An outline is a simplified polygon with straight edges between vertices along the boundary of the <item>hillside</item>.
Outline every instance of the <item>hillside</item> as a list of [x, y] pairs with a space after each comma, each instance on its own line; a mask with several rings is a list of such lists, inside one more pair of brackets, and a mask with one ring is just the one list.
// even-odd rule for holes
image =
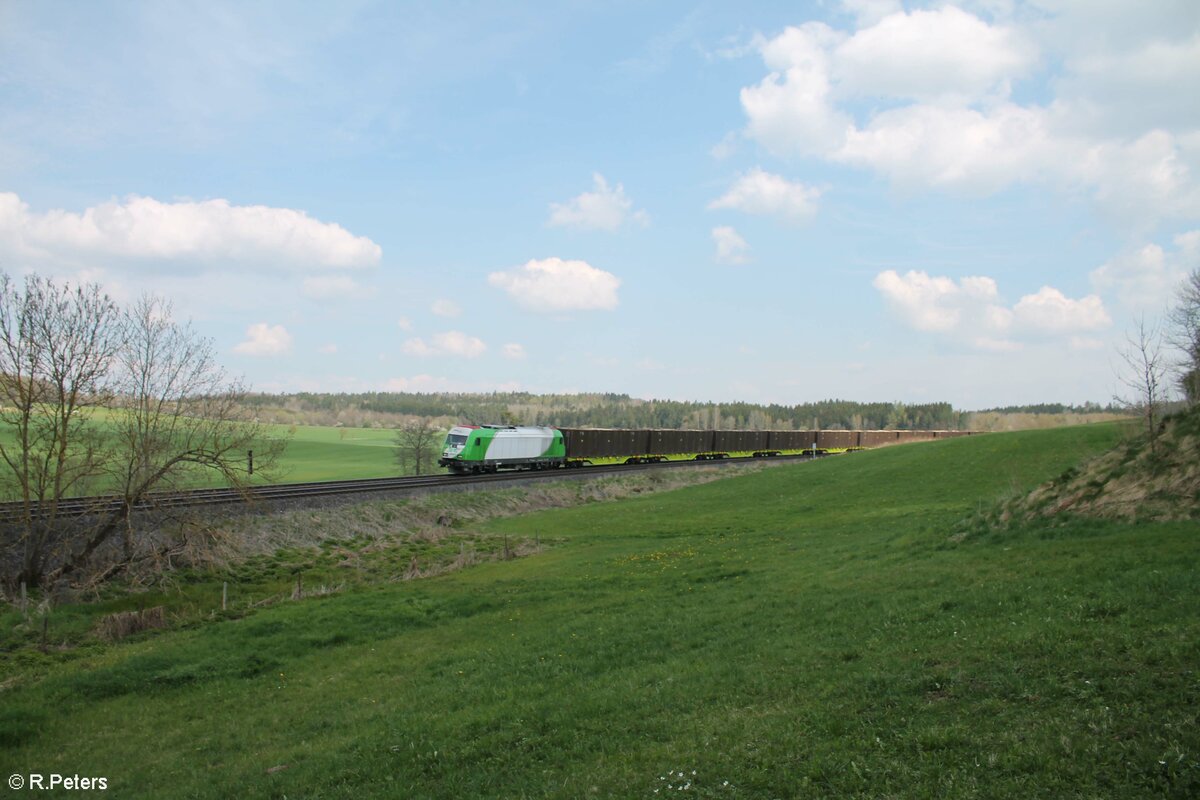
[[1001, 505], [998, 511], [998, 521], [1005, 524], [1013, 520], [1024, 521], [1068, 515], [1101, 519], [1146, 520], [1183, 520], [1200, 518], [1200, 412], [1200, 408], [1167, 418], [1153, 446], [1141, 435], [1133, 435], [1109, 451], [1073, 468], [1029, 493]]
[[[1118, 442], [1116, 426], [1099, 425], [915, 444], [771, 469], [678, 491], [486, 522], [483, 532], [550, 541], [545, 551], [513, 561], [494, 561], [430, 579], [397, 582], [212, 616], [212, 621], [109, 645], [14, 653], [12, 672], [0, 678], [0, 765], [9, 770], [107, 776], [113, 796], [128, 797], [730, 797], [1195, 797], [1199, 791], [1200, 545], [1192, 522], [1097, 521], [1045, 535], [1015, 526], [1003, 540], [950, 540], [958, 521], [1005, 492], [1028, 490]], [[351, 535], [358, 516], [348, 510], [343, 525]]]

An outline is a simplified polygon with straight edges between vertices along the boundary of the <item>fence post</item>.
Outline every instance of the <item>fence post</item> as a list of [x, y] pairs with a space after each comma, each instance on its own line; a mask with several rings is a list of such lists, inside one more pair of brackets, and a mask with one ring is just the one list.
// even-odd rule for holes
[[28, 623], [28, 611], [27, 588], [26, 582], [22, 581], [20, 585], [21, 597], [21, 609], [24, 620]]
[[221, 610], [225, 611], [227, 607], [227, 582], [223, 582], [221, 604]]

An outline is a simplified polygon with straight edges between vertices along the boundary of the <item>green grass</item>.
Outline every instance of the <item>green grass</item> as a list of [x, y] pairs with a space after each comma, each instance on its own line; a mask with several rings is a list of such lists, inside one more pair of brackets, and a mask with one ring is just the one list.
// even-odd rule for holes
[[279, 482], [301, 482], [386, 477], [400, 474], [395, 460], [393, 440], [396, 431], [384, 429], [340, 428], [309, 426], [272, 426], [278, 436], [288, 436], [287, 444], [273, 479]]
[[[111, 793], [123, 797], [783, 797], [1193, 797], [1200, 793], [1198, 533], [1196, 524], [1072, 523], [1023, 529], [955, 544], [951, 532], [979, 503], [1035, 485], [1116, 441], [1112, 425], [933, 442], [787, 466], [675, 492], [492, 522], [491, 533], [552, 535], [562, 542], [542, 555], [481, 566], [436, 579], [366, 588], [102, 647], [59, 665], [15, 666], [0, 705], [0, 770], [108, 776]], [[686, 774], [687, 791], [667, 790], [669, 772]]]
[[[286, 446], [274, 469], [267, 473], [262, 472], [261, 456], [268, 443], [264, 442], [256, 448], [259, 452], [257, 479], [261, 482], [295, 483], [317, 481], [346, 480], [397, 476], [401, 472], [395, 461], [394, 430], [381, 429], [270, 425], [267, 429], [269, 437], [286, 440]], [[218, 477], [206, 472], [200, 472], [186, 485], [197, 488], [222, 485]], [[11, 428], [0, 427], [0, 443], [12, 447], [15, 441]], [[106, 425], [104, 414], [97, 414], [92, 424], [102, 428]], [[102, 487], [91, 486], [84, 491], [102, 493]]]

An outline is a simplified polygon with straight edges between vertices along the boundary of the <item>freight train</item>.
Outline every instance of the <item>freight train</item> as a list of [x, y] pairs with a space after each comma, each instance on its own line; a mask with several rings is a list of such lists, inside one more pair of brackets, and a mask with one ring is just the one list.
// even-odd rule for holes
[[970, 435], [968, 431], [922, 431], [900, 430], [874, 431], [819, 430], [809, 431], [758, 431], [564, 428], [490, 425], [460, 425], [449, 430], [438, 464], [460, 474], [498, 471], [502, 469], [542, 469], [583, 466], [600, 463], [651, 463], [675, 460], [704, 460], [737, 457], [763, 457], [807, 453], [818, 455], [900, 443]]

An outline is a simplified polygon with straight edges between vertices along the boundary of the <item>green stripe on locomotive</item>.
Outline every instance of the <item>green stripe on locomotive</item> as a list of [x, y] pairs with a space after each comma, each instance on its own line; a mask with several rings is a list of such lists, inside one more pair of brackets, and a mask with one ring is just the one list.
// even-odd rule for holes
[[466, 462], [481, 462], [485, 460], [487, 449], [495, 435], [495, 429], [480, 428], [472, 431], [464, 448], [459, 456], [459, 460]]

